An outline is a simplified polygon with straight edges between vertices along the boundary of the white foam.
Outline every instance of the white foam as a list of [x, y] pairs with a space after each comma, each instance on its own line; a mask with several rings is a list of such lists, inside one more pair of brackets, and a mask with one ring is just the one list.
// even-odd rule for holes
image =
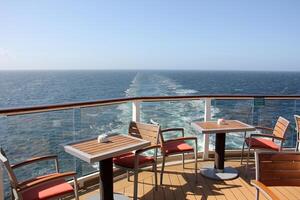
[[179, 89], [176, 91], [174, 91], [178, 94], [193, 94], [199, 92], [197, 90], [189, 89]]
[[[166, 127], [184, 126], [186, 133], [196, 134], [199, 138], [199, 146], [202, 147], [202, 135], [195, 131], [190, 125], [191, 122], [203, 119], [204, 113], [204, 108], [205, 104], [203, 100], [193, 100], [191, 101], [178, 101], [164, 102], [142, 103], [141, 116], [141, 121], [147, 122], [147, 120], [154, 119]], [[184, 88], [184, 86], [169, 78], [159, 74], [141, 73], [137, 73], [128, 88], [125, 92], [126, 96], [160, 96], [184, 94], [186, 95], [198, 93], [198, 91], [190, 88]], [[112, 132], [118, 132], [127, 131], [127, 123], [131, 118], [131, 104], [121, 104], [116, 108], [120, 111], [117, 117], [119, 121], [123, 124], [115, 128]], [[212, 116], [216, 115], [220, 111], [212, 105]], [[213, 140], [210, 143], [210, 147], [214, 146]]]

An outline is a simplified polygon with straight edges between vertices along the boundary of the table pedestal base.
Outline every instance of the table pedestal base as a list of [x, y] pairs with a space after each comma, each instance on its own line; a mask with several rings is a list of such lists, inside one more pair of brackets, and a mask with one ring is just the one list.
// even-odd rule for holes
[[229, 167], [225, 167], [223, 171], [224, 172], [215, 169], [213, 168], [201, 168], [200, 171], [201, 175], [203, 175], [205, 177], [215, 180], [229, 180], [237, 178], [239, 175], [238, 176], [238, 171], [236, 169]]
[[[129, 197], [122, 195], [123, 194], [114, 193], [113, 198], [115, 200], [129, 200]], [[101, 200], [100, 195], [101, 194], [97, 193], [95, 194], [90, 196], [85, 199], [89, 200]]]

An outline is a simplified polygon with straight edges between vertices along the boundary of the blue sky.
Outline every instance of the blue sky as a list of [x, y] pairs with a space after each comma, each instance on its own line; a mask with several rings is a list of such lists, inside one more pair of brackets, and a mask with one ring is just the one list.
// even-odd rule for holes
[[201, 1], [149, 0], [128, 0], [96, 1], [52, 0], [34, 1], [0, 0], [0, 69], [4, 70], [11, 69], [164, 69], [235, 70], [300, 70], [300, 0], [248, 0]]

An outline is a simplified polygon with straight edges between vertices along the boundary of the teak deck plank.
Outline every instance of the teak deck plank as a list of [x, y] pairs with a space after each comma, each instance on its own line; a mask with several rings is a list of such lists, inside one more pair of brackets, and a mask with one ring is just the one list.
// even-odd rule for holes
[[[251, 200], [255, 199], [255, 188], [250, 183], [250, 179], [254, 179], [253, 176], [247, 179], [244, 175], [244, 166], [240, 166], [239, 160], [228, 160], [226, 164], [238, 169], [240, 173], [240, 177], [236, 179], [220, 182], [205, 178], [199, 174], [197, 185], [195, 181], [194, 170], [194, 164], [192, 163], [186, 164], [184, 170], [181, 164], [170, 166], [166, 166], [164, 176], [163, 185], [158, 185], [158, 192], [154, 189], [154, 173], [150, 171], [143, 171], [139, 173], [138, 184], [139, 189], [138, 192], [138, 196], [140, 200], [153, 200], [157, 199], [162, 200], [182, 200], [180, 199], [196, 200]], [[271, 189], [281, 200], [290, 199], [299, 199], [300, 195], [300, 187], [271, 187]], [[133, 195], [133, 177], [131, 174], [129, 183], [126, 176], [114, 183], [114, 191], [125, 195], [132, 199]], [[80, 196], [80, 200], [86, 200], [98, 190]], [[199, 162], [199, 167], [212, 162]], [[160, 167], [158, 167], [158, 184], [160, 181]], [[260, 200], [266, 200], [266, 199], [261, 192]]]
[[143, 197], [140, 199], [150, 200], [154, 200], [154, 199], [153, 192], [154, 194], [153, 190], [155, 190], [154, 187], [151, 186], [154, 185], [154, 176], [148, 176], [147, 178], [146, 176], [144, 180], [143, 178]]
[[254, 131], [255, 129], [256, 128], [250, 125], [249, 125], [237, 120], [226, 120], [224, 124], [217, 124], [217, 122], [215, 121], [210, 121], [202, 122], [204, 121], [198, 122], [194, 122], [193, 121], [192, 126], [204, 134], [211, 134], [235, 132]]
[[177, 189], [171, 185], [170, 176], [169, 178], [169, 173], [164, 173], [163, 176], [163, 186], [165, 198], [166, 199], [168, 198], [175, 199], [175, 194], [174, 190]]

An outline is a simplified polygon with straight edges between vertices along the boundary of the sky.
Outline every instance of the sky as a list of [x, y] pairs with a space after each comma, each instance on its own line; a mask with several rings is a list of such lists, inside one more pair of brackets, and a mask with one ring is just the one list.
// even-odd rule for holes
[[207, 70], [273, 70], [300, 71], [300, 0], [294, 0], [195, 0], [184, 0], [180, 1], [172, 0], [118, 0], [104, 1], [88, 0], [34, 0], [0, 0], [0, 70], [31, 69], [47, 70], [92, 69], [159, 69], [172, 70], [176, 69]]

